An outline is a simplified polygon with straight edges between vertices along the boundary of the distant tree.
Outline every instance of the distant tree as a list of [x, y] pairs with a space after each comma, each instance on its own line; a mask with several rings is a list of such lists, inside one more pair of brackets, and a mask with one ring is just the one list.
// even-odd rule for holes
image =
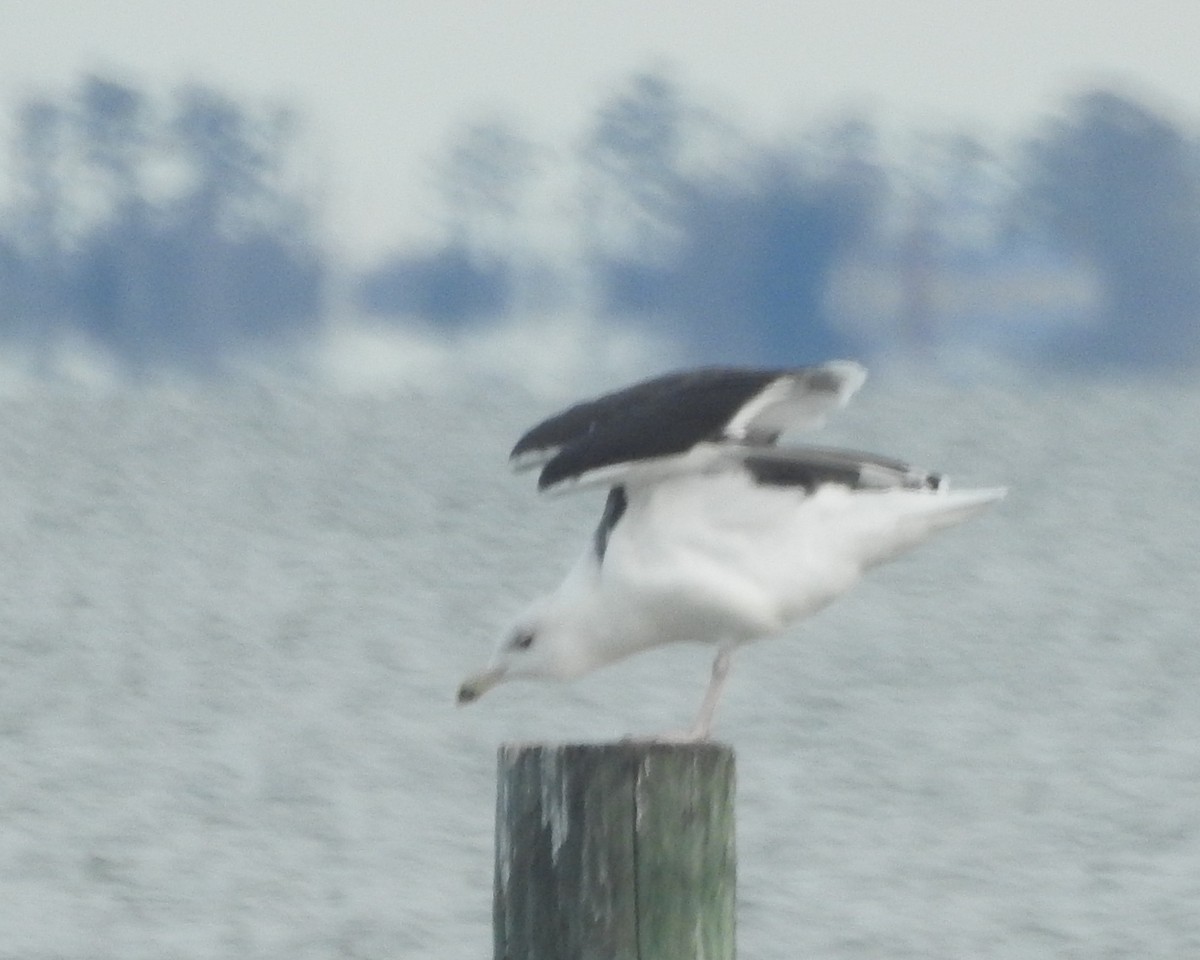
[[670, 279], [672, 321], [706, 360], [731, 359], [782, 364], [815, 360], [854, 351], [854, 345], [830, 323], [824, 302], [827, 279], [834, 262], [869, 230], [877, 201], [874, 184], [834, 172], [824, 176], [808, 175], [794, 157], [764, 157], [761, 168], [743, 184], [713, 184], [696, 198], [683, 222], [684, 239]]
[[535, 145], [505, 122], [494, 120], [467, 126], [455, 137], [436, 171], [447, 220], [447, 238], [432, 249], [390, 255], [359, 278], [357, 304], [371, 314], [402, 320], [423, 320], [445, 330], [458, 330], [496, 319], [514, 307], [518, 275], [529, 266], [521, 261], [531, 253], [516, 229], [524, 197], [538, 168], [538, 151]]
[[187, 186], [176, 202], [183, 218], [209, 232], [229, 236], [260, 231], [282, 232], [307, 229], [309, 214], [308, 201], [287, 188], [286, 172], [299, 123], [294, 111], [282, 106], [253, 111], [226, 95], [206, 86], [189, 86], [178, 93], [176, 109], [170, 121], [170, 133], [179, 159], [187, 173]]
[[322, 307], [320, 258], [311, 237], [311, 212], [308, 200], [289, 188], [285, 175], [297, 125], [294, 113], [282, 107], [253, 112], [224, 95], [204, 86], [183, 89], [170, 125], [178, 156], [186, 175], [186, 187], [168, 207], [167, 229], [176, 237], [173, 245], [188, 267], [174, 285], [175, 314], [183, 325], [176, 337], [198, 355], [218, 355], [228, 344], [308, 330], [318, 319]]
[[714, 117], [693, 104], [660, 73], [639, 76], [601, 110], [585, 151], [592, 186], [585, 209], [589, 264], [600, 291], [602, 309], [618, 313], [638, 313], [679, 340], [697, 360], [790, 363], [842, 353], [851, 346], [830, 324], [824, 306], [824, 287], [834, 260], [868, 231], [878, 206], [883, 176], [866, 155], [872, 132], [862, 123], [833, 128], [819, 143], [788, 151], [738, 144], [736, 166], [725, 163], [733, 134]]
[[14, 149], [14, 183], [17, 199], [11, 222], [17, 241], [34, 253], [42, 254], [62, 248], [66, 228], [63, 219], [65, 214], [64, 191], [65, 118], [60, 107], [48, 99], [37, 97], [26, 101], [18, 110]]
[[66, 327], [84, 331], [136, 369], [161, 361], [209, 366], [242, 342], [304, 329], [316, 321], [321, 309], [321, 264], [312, 233], [310, 202], [287, 177], [293, 155], [295, 122], [290, 111], [250, 109], [207, 87], [193, 85], [180, 93], [173, 109], [163, 109], [134, 87], [108, 78], [89, 76], [62, 102], [39, 96], [26, 102], [20, 111], [15, 143], [14, 200], [0, 252], [0, 306], [13, 334], [28, 338], [34, 325], [43, 339]]
[[82, 194], [74, 201], [83, 211], [74, 228], [71, 281], [75, 319], [99, 340], [120, 349], [140, 364], [156, 335], [156, 327], [164, 318], [155, 314], [149, 288], [153, 282], [149, 257], [154, 241], [149, 205], [142, 188], [142, 179], [149, 162], [151, 132], [144, 95], [129, 86], [109, 79], [89, 75], [84, 80], [74, 107], [74, 128]]
[[146, 201], [141, 188], [141, 178], [146, 165], [150, 132], [147, 128], [145, 96], [132, 88], [113, 80], [90, 75], [85, 80], [79, 95], [77, 125], [87, 171], [95, 176], [97, 199], [107, 208], [101, 213], [116, 218], [132, 217], [142, 213]]
[[600, 256], [645, 260], [653, 257], [657, 248], [673, 239], [673, 229], [693, 188], [685, 156], [710, 118], [661, 71], [636, 74], [623, 90], [602, 106], [582, 149], [585, 175], [582, 224], [587, 245]]
[[0, 329], [35, 346], [45, 345], [65, 313], [62, 280], [67, 229], [64, 196], [65, 119], [60, 107], [44, 97], [28, 99], [18, 110], [13, 149], [13, 173], [14, 203], [7, 220], [3, 246], [4, 279], [0, 284]]
[[421, 251], [389, 257], [359, 278], [358, 305], [371, 314], [402, 320], [424, 320], [446, 331], [463, 329], [501, 316], [512, 302], [514, 280], [511, 266], [493, 257], [483, 257], [463, 244], [453, 242], [431, 251]]
[[482, 252], [508, 242], [525, 196], [538, 169], [538, 148], [510, 124], [498, 119], [468, 125], [451, 143], [446, 155], [439, 166], [438, 182], [449, 220], [451, 245], [463, 245]]
[[1072, 101], [1065, 115], [1051, 122], [1026, 147], [1020, 206], [1027, 225], [1093, 261], [1106, 282], [1108, 305], [1098, 329], [1064, 346], [1078, 361], [1099, 360], [1121, 364], [1181, 364], [1200, 360], [1200, 174], [1195, 145], [1168, 119], [1126, 96], [1104, 90], [1087, 93]]
[[939, 280], [980, 270], [982, 262], [993, 256], [1003, 224], [1002, 212], [1011, 195], [999, 179], [997, 157], [976, 138], [964, 132], [953, 130], [921, 134], [914, 139], [911, 154], [895, 179], [894, 222], [886, 231], [885, 245], [895, 266], [898, 285], [898, 309], [886, 338], [906, 350], [920, 352], [937, 347], [963, 319], [962, 304], [947, 303], [938, 293]]

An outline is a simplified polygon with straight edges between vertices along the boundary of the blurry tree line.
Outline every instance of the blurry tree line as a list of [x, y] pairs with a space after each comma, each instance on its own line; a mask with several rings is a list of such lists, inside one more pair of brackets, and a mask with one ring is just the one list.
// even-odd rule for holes
[[[388, 254], [350, 283], [351, 306], [389, 322], [466, 332], [525, 309], [576, 306], [671, 337], [698, 361], [783, 363], [896, 350], [923, 352], [959, 344], [1054, 365], [1188, 366], [1200, 359], [1200, 151], [1194, 138], [1161, 112], [1120, 91], [1087, 91], [1002, 152], [956, 130], [914, 138], [903, 158], [863, 118], [843, 117], [776, 144], [754, 141], [659, 72], [634, 75], [590, 117], [576, 150], [564, 160], [498, 119], [462, 128], [437, 166], [445, 229], [422, 248]], [[331, 252], [322, 247], [313, 185], [304, 181], [294, 112], [247, 106], [205, 86], [188, 87], [163, 104], [117, 81], [90, 76], [68, 97], [32, 97], [19, 108], [12, 141], [10, 202], [0, 212], [0, 334], [38, 345], [80, 330], [135, 368], [163, 360], [207, 366], [248, 342], [303, 336], [327, 314]], [[569, 185], [546, 213], [547, 183]], [[549, 219], [557, 220], [550, 246], [542, 238]]]
[[189, 86], [162, 105], [134, 87], [92, 75], [66, 97], [31, 96], [17, 109], [10, 155], [10, 201], [0, 219], [0, 330], [37, 348], [73, 332], [83, 333], [134, 369], [162, 361], [207, 368], [249, 340], [288, 336], [313, 326], [321, 316], [322, 255], [314, 236], [312, 200], [291, 181], [296, 118], [287, 108], [253, 110], [206, 86]]
[[[658, 72], [634, 76], [596, 111], [582, 140], [572, 216], [577, 255], [589, 284], [589, 307], [604, 316], [636, 319], [682, 342], [696, 361], [788, 363], [844, 354], [935, 351], [945, 344], [964, 344], [1031, 363], [1073, 366], [1188, 366], [1200, 361], [1200, 151], [1196, 140], [1160, 112], [1119, 91], [1083, 92], [1003, 154], [956, 130], [915, 138], [911, 157], [889, 157], [872, 123], [844, 117], [782, 144], [756, 144]], [[539, 175], [538, 150], [516, 131], [500, 123], [467, 128], [441, 170], [450, 185], [445, 204], [453, 227], [440, 247], [387, 258], [363, 278], [361, 303], [370, 311], [397, 317], [421, 316], [451, 329], [492, 321], [521, 305], [531, 254], [512, 226]]]

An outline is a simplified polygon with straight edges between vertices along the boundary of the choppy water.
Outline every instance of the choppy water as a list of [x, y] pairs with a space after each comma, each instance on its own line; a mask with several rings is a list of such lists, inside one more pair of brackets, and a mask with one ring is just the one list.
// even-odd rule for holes
[[[488, 656], [492, 631], [529, 593], [553, 581], [593, 522], [596, 497], [542, 502], [503, 466], [510, 440], [549, 407], [518, 391], [360, 397], [272, 388], [116, 391], [84, 396], [33, 390], [0, 404], [0, 959], [489, 957], [495, 747], [503, 739], [598, 739], [677, 727], [691, 718], [707, 675], [707, 651], [681, 648], [648, 654], [567, 687], [509, 687], [462, 711], [451, 703], [457, 681]], [[876, 379], [824, 438], [904, 456], [970, 483], [1010, 483], [1010, 499], [985, 518], [944, 535], [788, 636], [739, 653], [717, 727], [739, 752], [740, 955], [750, 958], [1176, 957], [1200, 955], [1200, 587], [1198, 388], [1041, 385], [1007, 391], [938, 386]]]

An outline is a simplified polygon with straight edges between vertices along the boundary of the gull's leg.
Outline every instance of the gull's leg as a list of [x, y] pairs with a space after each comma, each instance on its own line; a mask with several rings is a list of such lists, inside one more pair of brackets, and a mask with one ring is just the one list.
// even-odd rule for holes
[[623, 738], [621, 742], [632, 743], [640, 742], [663, 743], [690, 743], [709, 739], [713, 716], [729, 671], [733, 648], [721, 646], [713, 662], [710, 680], [695, 723], [689, 730], [672, 732], [646, 738], [628, 736]]
[[688, 733], [686, 739], [696, 741], [709, 739], [714, 712], [728, 674], [731, 662], [732, 648], [722, 646], [714, 659], [710, 681], [694, 725]]

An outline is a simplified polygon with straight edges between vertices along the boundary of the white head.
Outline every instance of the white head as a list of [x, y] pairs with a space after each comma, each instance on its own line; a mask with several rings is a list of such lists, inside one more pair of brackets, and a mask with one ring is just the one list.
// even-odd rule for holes
[[501, 638], [486, 669], [466, 679], [458, 689], [457, 702], [461, 705], [471, 703], [497, 684], [512, 679], [535, 679], [568, 680], [577, 677], [606, 662], [606, 658], [597, 657], [594, 646], [581, 633], [584, 627], [580, 617], [570, 615], [567, 608], [552, 595], [534, 603]]

